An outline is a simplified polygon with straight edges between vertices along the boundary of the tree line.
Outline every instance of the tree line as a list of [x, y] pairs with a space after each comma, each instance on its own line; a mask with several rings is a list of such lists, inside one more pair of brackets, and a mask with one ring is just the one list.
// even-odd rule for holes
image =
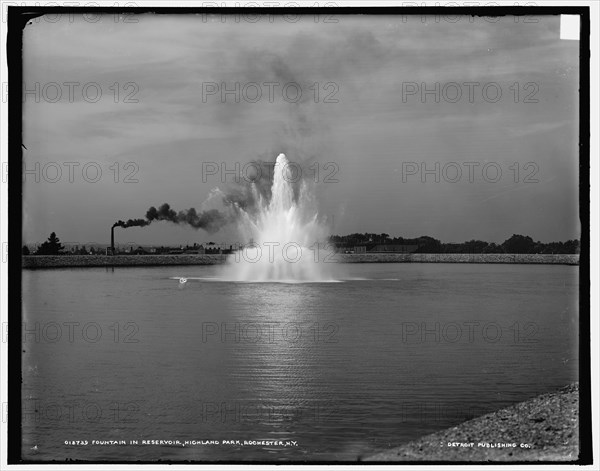
[[358, 246], [365, 246], [368, 251], [379, 245], [410, 245], [417, 246], [415, 253], [504, 253], [527, 254], [575, 254], [580, 252], [580, 241], [575, 239], [564, 242], [552, 242], [546, 243], [535, 241], [529, 236], [514, 234], [501, 244], [491, 243], [480, 240], [472, 240], [460, 243], [444, 243], [439, 240], [429, 236], [423, 236], [416, 238], [390, 237], [386, 232], [381, 234], [369, 233], [355, 233], [342, 236], [336, 235], [330, 236], [330, 242], [339, 248], [352, 248]]
[[[439, 240], [428, 236], [423, 236], [416, 238], [391, 237], [385, 233], [380, 234], [369, 233], [354, 233], [346, 236], [334, 235], [330, 236], [330, 242], [340, 249], [365, 246], [368, 251], [379, 245], [410, 245], [417, 246], [415, 253], [503, 253], [526, 254], [573, 254], [580, 253], [580, 241], [575, 239], [564, 242], [555, 242], [543, 243], [539, 241], [534, 241], [531, 237], [515, 234], [500, 244], [490, 243], [479, 240], [472, 240], [461, 243], [443, 243]], [[64, 253], [64, 248], [55, 232], [52, 232], [47, 240], [39, 246], [33, 255], [59, 255]], [[23, 246], [22, 254], [30, 256], [30, 251], [27, 246]], [[80, 253], [87, 253], [84, 246]]]

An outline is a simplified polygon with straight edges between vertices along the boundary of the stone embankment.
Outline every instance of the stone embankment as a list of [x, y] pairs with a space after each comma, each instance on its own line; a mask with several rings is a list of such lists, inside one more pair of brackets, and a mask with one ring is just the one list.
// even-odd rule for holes
[[[579, 265], [579, 255], [505, 254], [401, 254], [387, 253], [365, 254], [339, 254], [334, 255], [325, 261], [336, 263], [485, 263], [508, 264], [556, 264]], [[211, 265], [224, 263], [230, 255], [213, 254], [209, 255], [191, 254], [174, 254], [170, 255], [117, 255], [113, 256], [99, 255], [30, 256], [22, 256], [22, 268], [46, 268], [124, 266], [155, 266], [178, 265]]]

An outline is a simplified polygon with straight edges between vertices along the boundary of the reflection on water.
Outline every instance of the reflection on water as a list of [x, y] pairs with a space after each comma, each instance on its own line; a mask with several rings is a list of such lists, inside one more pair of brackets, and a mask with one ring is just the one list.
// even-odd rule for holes
[[[32, 460], [344, 460], [356, 460], [359, 455], [406, 441], [577, 380], [578, 359], [577, 266], [419, 264], [362, 264], [346, 266], [347, 275], [343, 283], [308, 283], [300, 284], [215, 282], [216, 267], [174, 267], [25, 271], [23, 275], [24, 330], [23, 379], [23, 455]], [[141, 445], [142, 440], [196, 441], [188, 444]], [[125, 445], [91, 445], [92, 440], [121, 442]], [[244, 440], [266, 443], [242, 446]], [[89, 445], [68, 444], [80, 440]]]

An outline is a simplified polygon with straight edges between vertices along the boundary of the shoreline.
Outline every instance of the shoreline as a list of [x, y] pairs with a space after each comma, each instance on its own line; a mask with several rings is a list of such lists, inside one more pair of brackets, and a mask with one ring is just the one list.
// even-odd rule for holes
[[467, 421], [457, 426], [428, 435], [394, 448], [358, 458], [362, 462], [427, 461], [468, 461], [472, 462], [541, 461], [576, 461], [579, 457], [579, 384], [576, 382], [562, 388]]
[[[213, 254], [167, 254], [163, 255], [62, 255], [58, 256], [48, 255], [32, 255], [22, 256], [22, 269], [45, 269], [75, 267], [111, 267], [201, 265], [211, 265], [222, 264], [233, 255]], [[330, 260], [323, 260], [324, 263], [455, 263], [518, 264], [542, 264], [579, 265], [579, 254], [415, 254], [387, 253], [365, 254], [347, 254], [337, 253]]]

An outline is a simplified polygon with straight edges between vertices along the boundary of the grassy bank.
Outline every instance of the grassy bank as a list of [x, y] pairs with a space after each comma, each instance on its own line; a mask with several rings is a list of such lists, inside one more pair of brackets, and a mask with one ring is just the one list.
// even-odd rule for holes
[[[468, 421], [455, 427], [426, 436], [420, 439], [374, 455], [361, 458], [361, 461], [373, 462], [390, 461], [572, 461], [578, 460], [579, 448], [579, 396], [578, 383], [574, 383], [556, 392], [548, 393], [518, 404]], [[492, 447], [495, 443], [503, 446]]]
[[[229, 255], [173, 254], [175, 255], [118, 255], [114, 256], [98, 255], [38, 256], [22, 256], [22, 268], [36, 269], [41, 268], [125, 266], [156, 266], [179, 265], [211, 265], [224, 263]], [[350, 263], [488, 263], [545, 264], [559, 264], [578, 265], [579, 255], [508, 254], [381, 254], [336, 254], [327, 262]]]

